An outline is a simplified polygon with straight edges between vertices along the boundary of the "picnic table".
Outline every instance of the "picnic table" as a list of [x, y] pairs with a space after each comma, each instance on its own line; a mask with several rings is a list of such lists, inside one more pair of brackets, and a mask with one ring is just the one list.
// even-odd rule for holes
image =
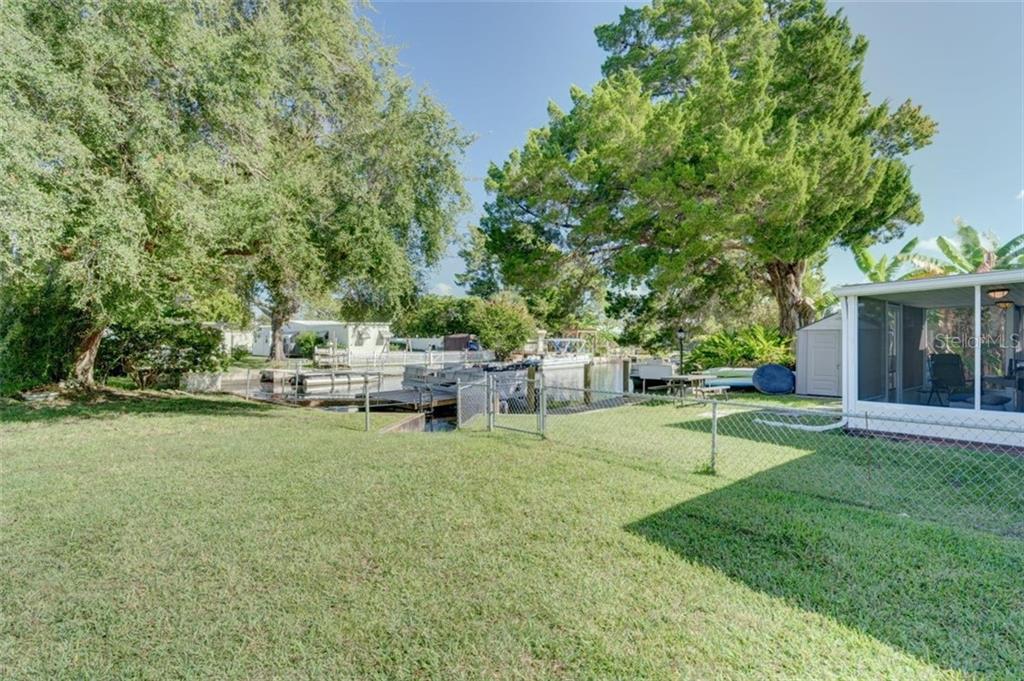
[[707, 381], [712, 380], [719, 377], [712, 374], [683, 374], [679, 378], [688, 383], [691, 393], [695, 396], [699, 397], [718, 396], [725, 396], [729, 390], [728, 386], [706, 386]]

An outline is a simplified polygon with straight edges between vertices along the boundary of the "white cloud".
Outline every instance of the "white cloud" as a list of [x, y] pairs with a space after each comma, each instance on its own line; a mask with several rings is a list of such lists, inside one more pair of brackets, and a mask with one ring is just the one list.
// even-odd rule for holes
[[942, 253], [938, 247], [937, 237], [926, 239], [924, 239], [918, 242], [917, 249], [919, 251], [927, 253]]
[[1024, 189], [1022, 189], [1016, 196], [1017, 201], [1018, 200], [1024, 200]]
[[451, 295], [453, 290], [452, 286], [446, 283], [442, 282], [437, 282], [430, 288], [430, 293], [437, 295]]

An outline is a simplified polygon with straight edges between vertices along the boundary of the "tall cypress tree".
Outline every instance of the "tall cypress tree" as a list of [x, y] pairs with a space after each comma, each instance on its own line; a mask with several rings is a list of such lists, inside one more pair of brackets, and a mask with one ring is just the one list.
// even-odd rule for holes
[[761, 284], [777, 301], [780, 331], [788, 335], [813, 318], [814, 308], [803, 287], [809, 270], [830, 246], [848, 246], [892, 238], [922, 219], [919, 198], [913, 190], [905, 155], [929, 143], [936, 125], [909, 101], [892, 110], [888, 103], [871, 105], [861, 79], [867, 41], [854, 33], [841, 13], [829, 13], [821, 0], [721, 0], [659, 0], [648, 6], [624, 11], [617, 23], [597, 28], [598, 41], [610, 54], [604, 65], [606, 77], [590, 94], [575, 90], [571, 112], [553, 111], [547, 127], [531, 133], [524, 148], [490, 173], [494, 195], [482, 224], [492, 253], [511, 273], [538, 254], [550, 270], [552, 259], [586, 263], [602, 272], [611, 286], [643, 296], [681, 299], [674, 309], [697, 308], [746, 280]]

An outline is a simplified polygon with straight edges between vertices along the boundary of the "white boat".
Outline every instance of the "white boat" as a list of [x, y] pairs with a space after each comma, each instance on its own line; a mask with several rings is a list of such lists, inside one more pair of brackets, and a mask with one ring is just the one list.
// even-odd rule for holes
[[670, 360], [657, 358], [649, 358], [634, 363], [631, 368], [630, 377], [634, 391], [644, 392], [648, 389], [665, 385], [672, 379], [678, 377], [676, 364]]
[[482, 385], [491, 377], [497, 390], [505, 397], [509, 394], [524, 392], [528, 377], [529, 367], [527, 363], [507, 364], [489, 364], [468, 366], [459, 364], [442, 367], [408, 366], [404, 370], [402, 386], [407, 389], [455, 391], [458, 385]]
[[587, 340], [579, 338], [545, 338], [544, 343], [544, 349], [542, 354], [538, 357], [541, 367], [545, 369], [551, 368], [576, 367], [592, 363], [592, 355], [586, 351]]

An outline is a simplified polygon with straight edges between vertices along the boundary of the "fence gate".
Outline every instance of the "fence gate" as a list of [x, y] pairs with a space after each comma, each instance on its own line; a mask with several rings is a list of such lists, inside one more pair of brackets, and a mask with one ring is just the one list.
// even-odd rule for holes
[[456, 414], [456, 428], [484, 428], [489, 417], [487, 406], [488, 385], [486, 380], [466, 383], [459, 383], [457, 387]]
[[535, 376], [489, 374], [486, 386], [486, 410], [488, 430], [501, 429], [544, 436], [547, 407], [547, 396], [543, 388], [543, 375], [539, 373]]

